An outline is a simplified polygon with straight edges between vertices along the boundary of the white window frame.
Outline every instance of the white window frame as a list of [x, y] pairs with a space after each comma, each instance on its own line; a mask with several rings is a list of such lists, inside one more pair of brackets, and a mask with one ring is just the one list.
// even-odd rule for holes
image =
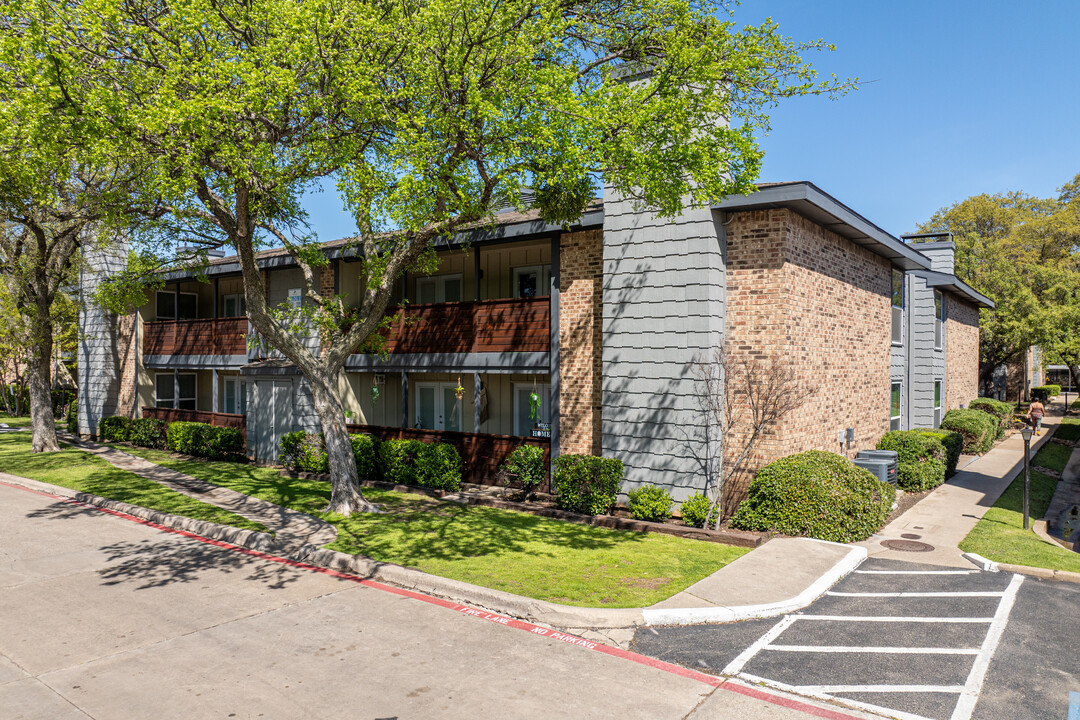
[[[155, 373], [154, 378], [154, 407], [173, 409], [197, 410], [198, 394], [198, 377], [197, 373], [179, 373], [178, 375], [171, 372]], [[190, 397], [175, 397], [176, 390], [179, 383], [177, 381], [179, 377], [187, 377], [189, 376], [194, 379], [194, 395]], [[158, 399], [158, 380], [161, 376], [169, 378], [170, 384], [173, 389], [174, 397], [163, 401]], [[180, 408], [179, 403], [183, 401], [190, 401], [194, 403], [196, 407], [188, 408]], [[172, 405], [163, 405], [162, 402], [168, 402]]]
[[[890, 430], [903, 430], [903, 416], [904, 402], [903, 381], [891, 381], [890, 388]], [[899, 392], [898, 415], [892, 415], [892, 395], [894, 387], [899, 387]]]
[[935, 379], [934, 384], [934, 426], [935, 428], [939, 426], [942, 418], [942, 404], [944, 393], [944, 382], [940, 379]]
[[[222, 390], [222, 406], [225, 413], [246, 415], [246, 380], [238, 375], [233, 376], [225, 375], [220, 377], [223, 383]], [[230, 410], [227, 403], [227, 392], [226, 388], [230, 386], [234, 388], [234, 399], [237, 406]]]
[[[423, 286], [431, 285], [434, 289], [435, 303], [443, 303], [448, 302], [446, 299], [446, 285], [449, 280], [457, 280], [459, 284], [459, 296], [464, 298], [464, 292], [463, 275], [460, 273], [451, 273], [416, 278], [416, 295], [418, 304], [429, 304], [419, 302]], [[452, 302], [460, 302], [460, 299]]]
[[[943, 349], [944, 343], [944, 329], [946, 314], [946, 301], [944, 293], [936, 289], [934, 290], [935, 308], [935, 350], [939, 350]], [[940, 300], [940, 312], [938, 309], [938, 300]]]
[[[512, 387], [513, 401], [514, 435], [518, 437], [531, 437], [531, 432], [532, 428], [523, 428], [519, 427], [519, 419], [522, 415], [520, 397], [518, 390], [521, 388], [527, 388], [531, 391], [534, 386], [533, 382], [513, 382]], [[547, 408], [549, 415], [548, 423], [551, 421], [550, 414], [550, 400], [551, 394], [550, 387], [550, 383], [536, 383], [535, 388], [541, 399], [541, 408]]]
[[550, 296], [551, 269], [550, 265], [533, 265], [531, 266], [522, 266], [512, 268], [512, 290], [514, 298], [519, 298], [523, 297], [519, 293], [519, 284], [518, 280], [521, 275], [537, 273], [537, 293], [536, 297], [546, 297]]
[[[448, 414], [443, 402], [445, 397], [444, 390], [452, 390], [457, 387], [457, 383], [442, 381], [429, 381], [415, 383], [416, 391], [414, 404], [415, 412], [415, 420], [419, 422], [419, 406], [421, 389], [434, 388], [436, 418], [434, 423], [436, 427], [423, 429], [442, 431], [448, 431], [446, 427], [446, 418]], [[462, 416], [459, 422], [460, 432], [465, 430], [464, 418], [466, 410], [464, 398], [460, 403]]]
[[[173, 321], [177, 319], [179, 310], [178, 305], [179, 295], [185, 295], [195, 297], [195, 316], [198, 317], [198, 293], [164, 290], [157, 290], [155, 296], [155, 320], [160, 321], [164, 320]], [[175, 310], [173, 315], [168, 317], [163, 317], [158, 314], [158, 309], [157, 296], [163, 294], [174, 295], [174, 306]]]
[[[890, 278], [890, 291], [891, 325], [890, 329], [891, 341], [891, 346], [903, 346], [904, 342], [904, 331], [905, 309], [907, 297], [906, 288], [906, 273], [897, 269], [893, 268]], [[900, 277], [900, 305], [895, 305], [893, 296], [894, 294], [892, 287], [898, 274]], [[899, 338], [893, 336], [893, 328], [899, 328]], [[895, 319], [899, 314], [899, 322]]]
[[[242, 317], [246, 316], [246, 299], [244, 293], [229, 293], [222, 296], [221, 300], [222, 308], [222, 317], [226, 318], [233, 317]], [[226, 311], [227, 303], [230, 299], [234, 301], [237, 307], [242, 312], [238, 315], [228, 315]]]

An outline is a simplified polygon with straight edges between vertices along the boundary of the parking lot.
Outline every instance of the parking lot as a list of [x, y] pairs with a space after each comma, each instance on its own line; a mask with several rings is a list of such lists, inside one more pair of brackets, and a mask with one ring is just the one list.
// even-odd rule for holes
[[884, 560], [870, 560], [807, 609], [776, 619], [708, 627], [642, 629], [634, 638], [637, 651], [722, 674], [907, 720], [963, 720], [973, 717], [992, 660], [1007, 627], [1023, 579], [1020, 575], [963, 570]]

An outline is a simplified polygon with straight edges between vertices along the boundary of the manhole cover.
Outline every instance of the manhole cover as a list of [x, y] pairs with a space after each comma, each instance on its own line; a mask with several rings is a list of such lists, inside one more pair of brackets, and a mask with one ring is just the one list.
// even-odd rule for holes
[[892, 550], [907, 552], [929, 552], [935, 549], [932, 545], [914, 540], [905, 540], [889, 539], [881, 542], [881, 545]]
[[901, 535], [902, 538], [912, 540], [919, 540], [922, 536], [918, 534], [910, 533], [905, 533]]

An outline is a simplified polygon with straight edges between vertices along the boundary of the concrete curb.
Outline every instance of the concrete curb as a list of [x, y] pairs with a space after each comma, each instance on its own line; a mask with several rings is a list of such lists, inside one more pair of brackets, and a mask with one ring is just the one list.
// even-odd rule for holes
[[[685, 625], [703, 623], [722, 623], [771, 617], [789, 613], [807, 606], [819, 598], [833, 585], [860, 565], [868, 556], [868, 549], [858, 546], [850, 546], [849, 552], [839, 561], [802, 592], [790, 599], [766, 604], [738, 606], [680, 609], [646, 609], [641, 610], [647, 625]], [[825, 541], [813, 540], [831, 545], [840, 545]]]
[[996, 563], [1000, 571], [1020, 574], [1043, 579], [1063, 582], [1080, 583], [1080, 573], [1074, 572], [1008, 564], [1002, 563]]
[[355, 575], [360, 577], [541, 624], [559, 627], [616, 629], [655, 624], [682, 625], [697, 623], [718, 623], [777, 616], [802, 608], [814, 601], [836, 582], [856, 568], [867, 556], [866, 548], [850, 546], [844, 557], [800, 594], [787, 600], [757, 605], [680, 609], [616, 608], [594, 608], [563, 605], [516, 595], [430, 574], [414, 569], [331, 550], [306, 547], [297, 553], [288, 553], [268, 534], [169, 514], [17, 476], [0, 473], [0, 480], [42, 493], [69, 498], [90, 505], [123, 513], [167, 527], [284, 558]]

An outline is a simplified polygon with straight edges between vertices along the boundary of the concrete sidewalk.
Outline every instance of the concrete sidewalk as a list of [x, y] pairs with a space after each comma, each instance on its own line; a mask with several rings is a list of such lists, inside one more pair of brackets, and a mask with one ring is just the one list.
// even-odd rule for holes
[[[952, 567], [971, 568], [973, 563], [964, 557], [958, 546], [1023, 469], [1023, 438], [1017, 431], [967, 465], [949, 480], [869, 539], [857, 544], [866, 549], [870, 557], [925, 563]], [[1045, 417], [1042, 434], [1032, 438], [1031, 457], [1046, 443], [1061, 420], [1062, 405], [1049, 404], [1049, 409], [1056, 414]], [[903, 552], [884, 547], [881, 542], [895, 539], [916, 540], [934, 547], [931, 552]]]

